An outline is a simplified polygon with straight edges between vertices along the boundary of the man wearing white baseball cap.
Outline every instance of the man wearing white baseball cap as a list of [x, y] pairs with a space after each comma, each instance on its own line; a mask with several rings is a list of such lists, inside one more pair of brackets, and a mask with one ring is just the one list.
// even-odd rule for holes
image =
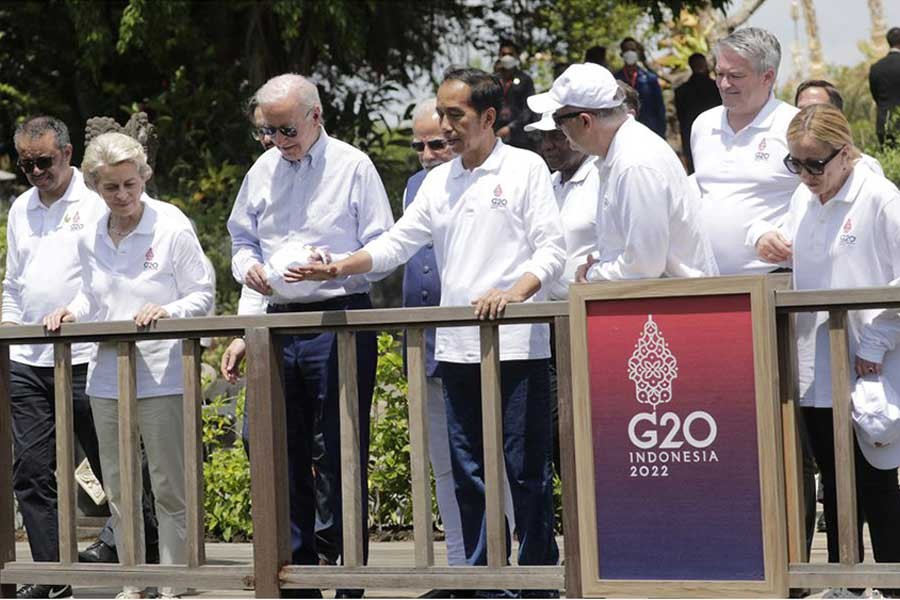
[[700, 227], [699, 201], [676, 154], [668, 144], [652, 131], [632, 118], [624, 105], [624, 94], [609, 71], [598, 64], [573, 64], [557, 78], [548, 92], [530, 97], [528, 101], [530, 109], [541, 114], [551, 112], [556, 126], [563, 131], [573, 148], [598, 156], [600, 185], [596, 220], [599, 257], [589, 256], [576, 275], [578, 281], [617, 280], [667, 277], [696, 277], [717, 275], [718, 271], [708, 240]]

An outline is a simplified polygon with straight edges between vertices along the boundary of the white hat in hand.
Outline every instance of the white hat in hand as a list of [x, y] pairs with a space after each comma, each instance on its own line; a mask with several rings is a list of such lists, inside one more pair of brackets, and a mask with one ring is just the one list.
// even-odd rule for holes
[[290, 241], [285, 244], [269, 257], [264, 267], [268, 282], [276, 296], [287, 299], [293, 299], [300, 298], [314, 291], [320, 287], [322, 282], [316, 281], [288, 282], [284, 281], [284, 274], [289, 268], [304, 266], [313, 263], [319, 263], [330, 264], [331, 256], [327, 248], [314, 246], [297, 241]]
[[852, 416], [860, 448], [868, 461], [873, 467], [884, 470], [897, 469], [900, 465], [900, 397], [888, 381], [878, 376], [868, 376], [857, 379], [852, 395]]

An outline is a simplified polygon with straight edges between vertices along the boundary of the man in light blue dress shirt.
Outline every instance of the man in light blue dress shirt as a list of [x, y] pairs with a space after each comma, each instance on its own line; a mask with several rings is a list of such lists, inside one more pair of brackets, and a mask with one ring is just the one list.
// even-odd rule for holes
[[[329, 255], [337, 258], [348, 256], [389, 229], [394, 222], [384, 187], [370, 159], [358, 149], [328, 136], [323, 127], [322, 107], [316, 86], [299, 75], [287, 74], [272, 78], [254, 95], [266, 124], [261, 129], [275, 144], [253, 164], [245, 177], [227, 225], [232, 238], [234, 278], [268, 297], [268, 313], [363, 309], [372, 307], [369, 297], [370, 282], [385, 274], [351, 277], [319, 284], [296, 283], [273, 256], [284, 247], [306, 248], [294, 258], [300, 264], [314, 255], [320, 260]], [[333, 483], [331, 524], [337, 534], [332, 539], [341, 540], [340, 450], [336, 335], [329, 333], [286, 336], [282, 339], [287, 427], [292, 555], [294, 564], [317, 564], [315, 487], [312, 470], [313, 436], [319, 421], [323, 429], [326, 475]], [[370, 406], [374, 383], [377, 354], [375, 332], [360, 332], [357, 337], [363, 527], [367, 531], [367, 473]]]

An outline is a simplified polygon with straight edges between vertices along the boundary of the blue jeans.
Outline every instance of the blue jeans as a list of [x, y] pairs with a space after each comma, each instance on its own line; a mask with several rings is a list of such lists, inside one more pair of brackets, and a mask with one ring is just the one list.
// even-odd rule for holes
[[[323, 538], [334, 542], [339, 553], [342, 537], [340, 432], [337, 345], [336, 334], [330, 333], [283, 336], [281, 340], [283, 355], [283, 379], [286, 409], [292, 557], [293, 564], [318, 564]], [[377, 359], [377, 340], [375, 332], [357, 332], [357, 375], [359, 407], [363, 532], [368, 530], [367, 472], [370, 412]], [[305, 312], [372, 308], [370, 300], [364, 293], [313, 303], [269, 306], [268, 312]], [[368, 549], [368, 535], [364, 539], [365, 555]], [[317, 520], [317, 503], [320, 509]]]
[[[551, 456], [552, 440], [551, 401], [549, 391], [549, 364], [547, 359], [507, 361], [500, 363], [504, 452], [506, 469], [513, 501], [519, 545], [518, 565], [556, 565], [560, 556], [554, 535]], [[441, 368], [447, 412], [451, 459], [462, 523], [467, 563], [473, 566], [487, 564], [487, 545], [480, 375], [480, 364], [442, 363]], [[507, 548], [510, 548], [510, 533], [507, 527]]]

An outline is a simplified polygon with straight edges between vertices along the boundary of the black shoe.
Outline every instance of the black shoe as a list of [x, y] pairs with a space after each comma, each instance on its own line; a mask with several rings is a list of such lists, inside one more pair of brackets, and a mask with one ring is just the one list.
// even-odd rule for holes
[[118, 563], [119, 561], [116, 548], [108, 545], [99, 539], [83, 551], [79, 552], [79, 561], [89, 563]]
[[821, 533], [826, 532], [826, 528], [825, 519], [824, 513], [821, 513], [818, 518], [816, 522], [816, 531]]
[[457, 590], [439, 589], [433, 589], [419, 596], [419, 598], [436, 598], [440, 599], [447, 598], [453, 598], [457, 597]]
[[68, 585], [60, 585], [26, 584], [17, 590], [17, 598], [47, 598], [52, 599], [72, 596], [72, 588]]

